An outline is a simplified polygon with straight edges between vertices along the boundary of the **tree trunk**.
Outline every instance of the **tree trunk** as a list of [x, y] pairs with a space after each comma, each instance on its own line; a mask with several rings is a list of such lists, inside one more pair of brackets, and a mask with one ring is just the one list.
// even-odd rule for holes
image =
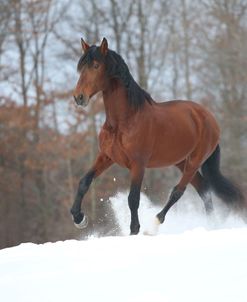
[[181, 0], [182, 4], [182, 18], [183, 26], [184, 46], [184, 57], [185, 69], [185, 73], [186, 93], [186, 98], [191, 101], [192, 95], [190, 78], [190, 62], [189, 45], [190, 41], [189, 40], [189, 23], [187, 15], [187, 7], [186, 0]]

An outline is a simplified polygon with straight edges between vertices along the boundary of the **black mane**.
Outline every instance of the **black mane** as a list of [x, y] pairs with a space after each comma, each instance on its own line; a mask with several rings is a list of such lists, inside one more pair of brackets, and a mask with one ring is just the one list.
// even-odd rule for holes
[[78, 63], [77, 70], [80, 71], [85, 64], [90, 66], [94, 60], [104, 62], [106, 67], [106, 71], [107, 75], [111, 78], [117, 78], [121, 80], [127, 91], [128, 98], [129, 104], [135, 108], [135, 109], [139, 109], [143, 106], [146, 101], [152, 103], [153, 100], [149, 93], [142, 89], [133, 78], [126, 63], [124, 61], [122, 57], [114, 51], [108, 49], [107, 55], [103, 56], [100, 51], [100, 48], [93, 45], [86, 52], [80, 59]]

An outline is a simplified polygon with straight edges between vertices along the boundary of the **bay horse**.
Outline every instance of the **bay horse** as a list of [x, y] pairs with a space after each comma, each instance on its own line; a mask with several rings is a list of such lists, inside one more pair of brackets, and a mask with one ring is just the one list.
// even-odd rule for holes
[[219, 165], [220, 161], [220, 149], [219, 145], [220, 129], [213, 115], [204, 107], [194, 102], [177, 100], [160, 103], [155, 102], [147, 91], [141, 88], [133, 78], [128, 67], [120, 55], [109, 49], [107, 40], [104, 38], [99, 46], [94, 45], [90, 46], [81, 38], [81, 44], [83, 53], [78, 63], [77, 69], [80, 75], [73, 93], [76, 104], [85, 107], [94, 95], [100, 91], [102, 92], [106, 118], [99, 135], [99, 144], [100, 150], [94, 163], [88, 171], [80, 180], [78, 190], [71, 211], [75, 225], [79, 228], [84, 228], [87, 224], [87, 218], [81, 210], [81, 203], [93, 180], [114, 163], [129, 169], [131, 181], [128, 202], [131, 214], [130, 234], [138, 234], [140, 227], [138, 212], [140, 193], [145, 168], [167, 167], [172, 165], [178, 167], [182, 173], [181, 179], [173, 189], [164, 208], [157, 215], [158, 222], [163, 223], [168, 210], [180, 199], [189, 183], [194, 187], [199, 194], [204, 204], [206, 213], [211, 213], [213, 209], [210, 191], [212, 190], [225, 202], [232, 203], [243, 198], [241, 191], [231, 182], [221, 174]]

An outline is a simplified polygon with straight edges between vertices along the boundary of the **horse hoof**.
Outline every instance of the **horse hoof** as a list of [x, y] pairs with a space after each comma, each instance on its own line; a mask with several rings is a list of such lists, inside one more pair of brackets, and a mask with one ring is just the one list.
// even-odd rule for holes
[[86, 215], [84, 215], [83, 220], [79, 223], [75, 223], [74, 221], [74, 226], [75, 224], [76, 228], [81, 229], [83, 229], [87, 227], [88, 223], [88, 219]]
[[136, 232], [131, 231], [130, 234], [130, 236], [137, 235], [138, 235], [139, 231], [134, 231]]
[[163, 213], [161, 211], [160, 213], [156, 215], [157, 221], [158, 224], [162, 224], [164, 222], [165, 218]]

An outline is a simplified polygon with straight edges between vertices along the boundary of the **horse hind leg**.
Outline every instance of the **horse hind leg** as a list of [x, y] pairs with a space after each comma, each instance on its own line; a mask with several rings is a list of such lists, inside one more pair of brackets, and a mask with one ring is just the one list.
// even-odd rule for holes
[[163, 223], [165, 219], [165, 217], [170, 208], [180, 199], [184, 192], [184, 190], [181, 190], [177, 187], [179, 186], [175, 186], [172, 191], [170, 195], [167, 203], [163, 209], [162, 210], [162, 211], [157, 214], [157, 218], [159, 222], [159, 223]]
[[182, 177], [177, 186], [174, 187], [170, 195], [167, 203], [160, 213], [157, 214], [157, 216], [159, 223], [163, 223], [165, 219], [165, 217], [170, 208], [180, 199], [184, 192], [187, 186], [192, 180], [194, 176], [198, 170], [200, 166], [200, 163], [197, 158], [190, 157], [181, 164], [180, 166], [183, 173]]
[[[203, 202], [205, 210], [207, 215], [210, 215], [213, 211], [213, 205], [212, 201], [211, 192], [209, 184], [199, 171], [197, 171], [190, 183], [195, 189], [201, 198]], [[179, 163], [181, 164], [176, 165], [179, 169], [182, 173], [184, 169], [185, 162]]]
[[214, 210], [213, 205], [211, 193], [209, 184], [208, 183], [202, 175], [198, 172], [197, 172], [193, 178], [191, 182], [192, 185], [196, 190], [201, 198], [203, 202], [206, 214], [208, 215], [212, 214], [213, 210]]
[[[211, 192], [209, 184], [199, 171], [197, 171], [190, 183], [195, 189], [201, 198], [203, 202], [205, 210], [207, 215], [210, 215], [213, 211], [213, 205], [212, 201]], [[179, 169], [182, 173], [184, 169], [185, 162], [179, 163], [181, 164], [176, 165]]]

